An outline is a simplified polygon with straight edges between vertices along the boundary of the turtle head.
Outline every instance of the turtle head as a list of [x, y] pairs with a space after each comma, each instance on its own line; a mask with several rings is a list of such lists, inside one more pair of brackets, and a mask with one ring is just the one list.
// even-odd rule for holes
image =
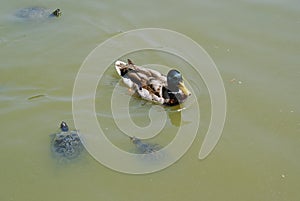
[[140, 142], [140, 139], [137, 138], [133, 136], [134, 137], [130, 137], [131, 142], [134, 144], [136, 144]]
[[51, 13], [51, 17], [52, 16], [58, 17], [62, 15], [62, 12], [59, 8], [55, 10]]
[[60, 123], [60, 128], [63, 132], [67, 132], [69, 129], [67, 124], [65, 123], [67, 122], [62, 121], [61, 125]]
[[191, 94], [191, 93], [185, 86], [183, 81], [182, 76], [180, 72], [174, 69], [172, 70], [170, 70], [167, 75], [167, 82], [169, 90], [171, 90], [173, 92], [178, 92], [179, 88], [186, 96], [190, 96]]

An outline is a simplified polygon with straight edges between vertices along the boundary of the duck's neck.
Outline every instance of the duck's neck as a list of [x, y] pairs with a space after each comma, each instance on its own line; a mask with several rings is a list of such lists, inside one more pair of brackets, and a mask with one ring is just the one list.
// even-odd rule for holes
[[169, 90], [171, 89], [163, 88], [163, 97], [166, 101], [167, 100], [164, 104], [170, 106], [172, 106], [180, 104], [182, 97], [182, 96], [179, 91], [180, 90], [174, 91]]
[[170, 93], [178, 93], [179, 91], [179, 89], [177, 85], [169, 84], [169, 82], [167, 87]]

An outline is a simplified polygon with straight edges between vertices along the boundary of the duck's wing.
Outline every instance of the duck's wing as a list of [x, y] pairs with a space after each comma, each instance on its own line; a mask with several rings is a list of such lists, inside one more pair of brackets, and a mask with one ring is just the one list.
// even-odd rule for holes
[[141, 86], [142, 86], [142, 81], [139, 75], [136, 74], [136, 71], [133, 65], [128, 64], [122, 61], [116, 61], [115, 64], [115, 68], [117, 72], [122, 78], [124, 83], [130, 88], [135, 88], [136, 85]]
[[120, 61], [115, 62], [115, 67], [117, 71], [118, 74], [123, 78], [129, 79], [140, 87], [144, 88], [148, 88], [150, 84], [151, 85], [155, 86], [154, 89], [155, 90], [160, 86], [158, 85], [162, 85], [166, 86], [167, 80], [166, 76], [155, 70], [150, 69], [139, 66], [134, 65], [129, 59], [127, 63]]
[[129, 60], [128, 63], [123, 62], [121, 61], [117, 61], [115, 65], [115, 67], [118, 73], [122, 78], [124, 83], [130, 88], [135, 90], [141, 97], [147, 100], [158, 102], [162, 104], [164, 101], [162, 97], [162, 88], [166, 86], [167, 82], [167, 80], [166, 76], [155, 70], [150, 69], [135, 65]]

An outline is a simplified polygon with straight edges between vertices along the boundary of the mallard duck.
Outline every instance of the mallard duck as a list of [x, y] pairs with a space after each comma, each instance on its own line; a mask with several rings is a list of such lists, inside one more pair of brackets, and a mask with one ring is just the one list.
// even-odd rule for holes
[[177, 70], [173, 69], [168, 72], [167, 76], [166, 76], [155, 70], [150, 69], [142, 67], [135, 65], [129, 58], [127, 63], [120, 61], [116, 61], [115, 66], [117, 73], [121, 76], [123, 81], [128, 87], [139, 95], [143, 99], [154, 102], [160, 104], [171, 106], [177, 105], [183, 103], [191, 94], [189, 90], [185, 86], [182, 77], [181, 73]]

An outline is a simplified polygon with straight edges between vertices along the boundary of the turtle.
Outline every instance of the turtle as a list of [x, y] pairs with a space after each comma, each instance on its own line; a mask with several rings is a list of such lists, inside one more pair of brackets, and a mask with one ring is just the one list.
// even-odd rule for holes
[[78, 131], [74, 130], [70, 131], [68, 125], [63, 120], [60, 125], [60, 132], [55, 134], [54, 135], [52, 140], [51, 147], [53, 154], [59, 157], [65, 158], [67, 159], [71, 159], [75, 158], [79, 156], [83, 149], [83, 145], [79, 136], [79, 135]]
[[135, 145], [139, 154], [152, 154], [156, 152], [161, 148], [160, 145], [156, 144], [147, 143], [143, 142], [139, 139], [133, 136], [134, 137], [130, 137], [131, 142]]
[[48, 8], [38, 7], [26, 7], [28, 8], [24, 8], [17, 10], [17, 12], [15, 14], [16, 17], [23, 19], [33, 20], [34, 19], [43, 19], [47, 18], [60, 17], [62, 13], [62, 11], [58, 8], [54, 10], [46, 9]]

